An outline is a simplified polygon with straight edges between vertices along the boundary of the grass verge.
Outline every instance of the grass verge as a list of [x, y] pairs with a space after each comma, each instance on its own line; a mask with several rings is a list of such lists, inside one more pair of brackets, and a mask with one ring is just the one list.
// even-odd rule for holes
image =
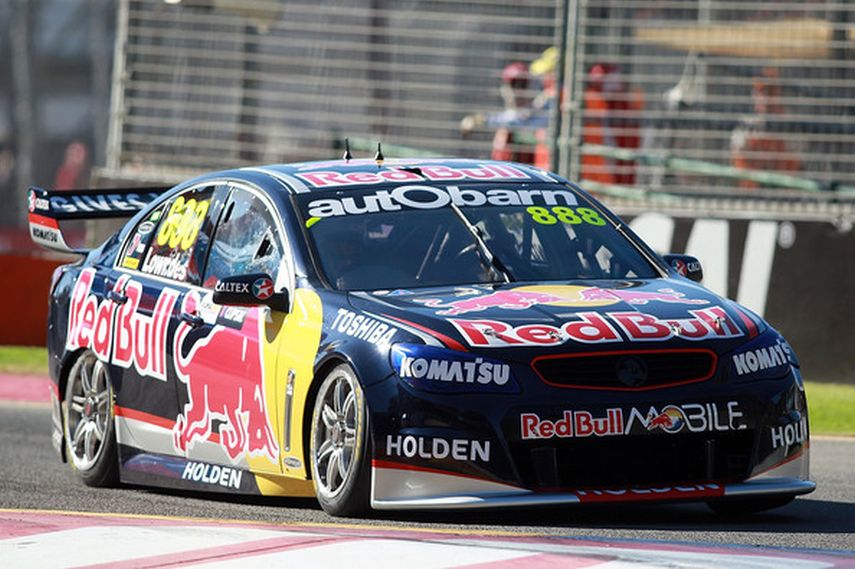
[[35, 347], [0, 346], [0, 373], [48, 375], [48, 356], [45, 348]]
[[[806, 382], [809, 408], [811, 433], [818, 435], [855, 435], [855, 386], [842, 384]], [[47, 375], [47, 356], [45, 348], [0, 346], [0, 373], [11, 373]]]
[[844, 384], [806, 382], [806, 390], [808, 401], [811, 434], [824, 435], [855, 435], [855, 386]]

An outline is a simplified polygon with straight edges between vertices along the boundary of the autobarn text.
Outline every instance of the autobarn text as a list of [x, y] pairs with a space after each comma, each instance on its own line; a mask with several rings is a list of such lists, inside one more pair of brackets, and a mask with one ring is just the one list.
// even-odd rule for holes
[[396, 211], [406, 208], [425, 210], [444, 208], [452, 204], [459, 207], [539, 205], [566, 205], [573, 206], [578, 203], [573, 192], [563, 190], [531, 189], [462, 189], [457, 186], [447, 186], [405, 185], [389, 190], [379, 190], [371, 194], [338, 198], [325, 198], [312, 201], [308, 204], [308, 216], [319, 218]]

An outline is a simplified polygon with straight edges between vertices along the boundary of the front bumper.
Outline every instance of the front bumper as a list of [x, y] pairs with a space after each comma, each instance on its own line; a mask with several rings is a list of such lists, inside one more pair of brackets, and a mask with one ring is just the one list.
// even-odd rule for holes
[[[794, 368], [785, 378], [732, 385], [722, 383], [663, 390], [619, 399], [612, 394], [578, 393], [569, 390], [546, 397], [525, 393], [512, 397], [453, 397], [418, 394], [392, 381], [386, 385], [383, 410], [372, 409], [374, 428], [371, 503], [375, 509], [444, 509], [552, 505], [631, 501], [701, 501], [760, 496], [796, 496], [814, 491], [815, 483], [809, 480], [809, 440], [806, 402], [799, 372]], [[583, 437], [568, 426], [577, 416], [580, 412], [592, 431]], [[667, 428], [656, 423], [670, 413], [674, 420]], [[529, 424], [520, 418], [536, 416]], [[537, 424], [526, 432], [526, 425]]]
[[673, 501], [701, 501], [724, 498], [737, 498], [804, 495], [816, 490], [816, 483], [805, 478], [808, 467], [808, 449], [804, 450], [795, 460], [789, 459], [784, 463], [766, 472], [742, 482], [722, 484], [708, 483], [668, 486], [578, 490], [559, 492], [538, 492], [523, 488], [437, 472], [394, 468], [375, 463], [372, 474], [372, 508], [379, 510], [476, 509], [481, 508], [549, 506], [612, 502]]

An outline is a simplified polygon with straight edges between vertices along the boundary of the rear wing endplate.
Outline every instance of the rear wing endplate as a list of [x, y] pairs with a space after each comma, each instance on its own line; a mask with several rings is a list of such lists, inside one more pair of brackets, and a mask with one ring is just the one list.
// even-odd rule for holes
[[77, 249], [69, 247], [62, 233], [59, 222], [65, 220], [82, 220], [131, 217], [144, 208], [152, 201], [170, 189], [170, 187], [150, 187], [121, 189], [47, 190], [31, 186], [28, 191], [28, 218], [30, 235], [34, 242], [46, 248], [67, 253], [87, 253], [86, 249]]

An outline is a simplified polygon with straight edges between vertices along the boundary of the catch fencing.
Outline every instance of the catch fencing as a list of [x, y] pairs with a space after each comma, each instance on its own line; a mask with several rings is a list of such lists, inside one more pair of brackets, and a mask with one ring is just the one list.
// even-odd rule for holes
[[[855, 5], [837, 2], [741, 2], [710, 0], [520, 0], [512, 3], [495, 0], [182, 0], [121, 0], [107, 176], [128, 173], [153, 177], [251, 163], [327, 159], [338, 154], [346, 136], [358, 153], [372, 155], [377, 141], [384, 141], [388, 155], [498, 156], [539, 162], [606, 194], [618, 196], [628, 187], [638, 190], [629, 197], [645, 197], [650, 192], [781, 197], [840, 201], [855, 192], [855, 59], [851, 57], [855, 32]], [[562, 92], [560, 110], [554, 105], [557, 92]], [[552, 59], [541, 54], [553, 45]]]

